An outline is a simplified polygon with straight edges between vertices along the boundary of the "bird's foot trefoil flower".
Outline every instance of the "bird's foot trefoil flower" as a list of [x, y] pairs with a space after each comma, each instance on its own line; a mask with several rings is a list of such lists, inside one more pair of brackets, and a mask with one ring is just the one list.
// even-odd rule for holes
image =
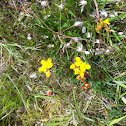
[[74, 70], [74, 74], [79, 76], [76, 77], [77, 81], [78, 80], [85, 85], [81, 87], [84, 89], [86, 90], [84, 91], [88, 91], [88, 90], [90, 87], [90, 85], [85, 82], [85, 81], [87, 74], [88, 73], [84, 72], [92, 67], [90, 65], [85, 63], [85, 62], [82, 61], [80, 57], [76, 57], [75, 59], [75, 63], [70, 65], [70, 69], [73, 69]]
[[109, 19], [107, 17], [107, 19], [103, 21], [104, 20], [100, 19], [100, 23], [98, 24], [97, 28], [94, 29], [99, 32], [101, 32], [99, 31], [103, 28], [105, 28], [107, 32], [111, 32], [110, 27], [107, 26], [110, 25]]
[[42, 67], [39, 68], [39, 72], [43, 72], [47, 74], [45, 75], [49, 78], [51, 74], [50, 69], [53, 65], [52, 60], [51, 58], [48, 58], [47, 61], [43, 60], [41, 60]]

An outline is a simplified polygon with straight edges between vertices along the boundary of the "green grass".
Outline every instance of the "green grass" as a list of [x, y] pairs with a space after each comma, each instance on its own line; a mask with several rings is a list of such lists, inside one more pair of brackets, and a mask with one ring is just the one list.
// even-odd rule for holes
[[[106, 0], [106, 2], [102, 0], [98, 0], [99, 11], [103, 9], [109, 13], [114, 11], [119, 13], [119, 15], [110, 19], [110, 27], [116, 32], [111, 32], [108, 36], [104, 29], [100, 32], [103, 40], [103, 44], [94, 44], [93, 40], [97, 39], [101, 40], [101, 39], [98, 33], [95, 29], [97, 27], [96, 18], [92, 18], [90, 15], [94, 10], [96, 14], [94, 1], [88, 0], [83, 12], [80, 11], [79, 0], [67, 0], [66, 2], [57, 0], [53, 0], [52, 4], [45, 8], [36, 0], [30, 7], [28, 17], [24, 10], [16, 9], [7, 6], [12, 6], [12, 1], [9, 0], [0, 2], [0, 66], [0, 126], [11, 125], [16, 125], [31, 126], [36, 125], [38, 126], [42, 124], [45, 126], [109, 126], [125, 126], [126, 122], [126, 106], [121, 97], [126, 97], [126, 52], [125, 35], [117, 35], [120, 31], [124, 32], [125, 28], [125, 9], [121, 2], [118, 2], [119, 6], [112, 0]], [[70, 69], [70, 65], [74, 62], [77, 55], [85, 62], [91, 65], [91, 69], [87, 71], [88, 75], [85, 81], [90, 85], [90, 89], [86, 92], [81, 88], [82, 84], [77, 80], [73, 70]], [[46, 77], [45, 73], [40, 73], [38, 70], [41, 65], [41, 59], [48, 60], [46, 59], [51, 58], [53, 63], [52, 72], [50, 78]], [[66, 30], [59, 36], [57, 35], [63, 30], [73, 25], [77, 21], [83, 21], [87, 30], [85, 34], [82, 34], [81, 27], [71, 27], [70, 29]], [[65, 45], [72, 39], [69, 37], [80, 37], [84, 39], [77, 43], [73, 41], [69, 48]], [[93, 52], [96, 48], [108, 50], [111, 47], [110, 53], [104, 53], [97, 55]], [[78, 52], [76, 48], [83, 43], [83, 50], [92, 51], [89, 55], [85, 55], [84, 52]], [[56, 4], [60, 5], [62, 2], [65, 6], [64, 10], [59, 9]], [[20, 8], [23, 7], [21, 3], [15, 1], [15, 6]], [[49, 90], [53, 92], [53, 96], [49, 96], [45, 93]], [[87, 38], [87, 33], [91, 32], [91, 38]], [[30, 78], [31, 74], [36, 74], [36, 78]], [[26, 39], [29, 33], [32, 39], [30, 40]], [[55, 47], [50, 48], [47, 46], [52, 43]], [[43, 19], [45, 15], [50, 15], [47, 19]], [[62, 34], [67, 36], [67, 38], [61, 38]], [[20, 15], [22, 11], [24, 15]], [[44, 37], [48, 35], [48, 39]], [[121, 46], [117, 44], [121, 42]], [[72, 89], [76, 86], [76, 90]]]

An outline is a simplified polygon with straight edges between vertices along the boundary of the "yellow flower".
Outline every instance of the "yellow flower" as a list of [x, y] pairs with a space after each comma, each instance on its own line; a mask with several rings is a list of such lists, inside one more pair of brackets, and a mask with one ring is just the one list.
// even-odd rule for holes
[[41, 65], [42, 63], [43, 67], [48, 68], [48, 69], [52, 67], [53, 65], [51, 58], [48, 58], [47, 63], [45, 60], [41, 60]]
[[110, 25], [108, 17], [104, 22], [103, 20], [104, 23]]
[[100, 22], [98, 26], [96, 26], [98, 27], [94, 29], [97, 31], [100, 31], [105, 25], [106, 27], [106, 24], [110, 25], [108, 17], [104, 22], [101, 18], [100, 21]]
[[53, 65], [51, 58], [48, 58], [47, 61], [43, 60], [41, 60], [42, 67], [39, 68], [39, 72], [43, 72], [47, 74], [45, 75], [48, 77], [50, 77], [51, 72], [50, 72], [49, 68], [50, 69]]
[[47, 70], [46, 74], [47, 75], [45, 76], [49, 78], [51, 74], [50, 70]]

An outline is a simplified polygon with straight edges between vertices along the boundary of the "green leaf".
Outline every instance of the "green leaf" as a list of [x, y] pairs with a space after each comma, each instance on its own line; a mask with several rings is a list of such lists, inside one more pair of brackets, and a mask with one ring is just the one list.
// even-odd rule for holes
[[99, 0], [99, 2], [115, 2], [115, 0]]
[[121, 98], [124, 103], [126, 104], [126, 98], [124, 97]]
[[68, 11], [68, 13], [72, 15], [74, 17], [76, 17], [74, 13], [72, 11]]
[[121, 83], [119, 83], [117, 84], [125, 88], [126, 90], [126, 85]]
[[47, 126], [56, 126], [66, 123], [66, 121], [62, 121], [64, 122], [59, 122], [46, 125]]
[[117, 123], [123, 119], [126, 118], [126, 115], [122, 117], [117, 119], [112, 120], [112, 122], [107, 126], [112, 126], [112, 125]]
[[15, 58], [23, 63], [27, 63], [28, 62], [21, 59], [16, 55], [8, 48], [5, 46], [3, 47], [6, 48], [11, 55]]

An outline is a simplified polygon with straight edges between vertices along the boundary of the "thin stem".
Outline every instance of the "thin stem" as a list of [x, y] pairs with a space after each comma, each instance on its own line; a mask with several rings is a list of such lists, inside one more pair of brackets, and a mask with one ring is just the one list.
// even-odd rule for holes
[[61, 31], [61, 33], [73, 27], [73, 25]]
[[42, 23], [46, 26], [47, 29], [53, 32], [53, 33], [58, 35], [58, 33], [49, 28], [38, 16], [34, 13], [28, 10], [27, 11], [33, 15], [33, 16], [38, 18], [41, 22]]
[[94, 0], [95, 5], [97, 13], [97, 23], [100, 19], [99, 10], [98, 9], [98, 5], [96, 1], [97, 0]]

